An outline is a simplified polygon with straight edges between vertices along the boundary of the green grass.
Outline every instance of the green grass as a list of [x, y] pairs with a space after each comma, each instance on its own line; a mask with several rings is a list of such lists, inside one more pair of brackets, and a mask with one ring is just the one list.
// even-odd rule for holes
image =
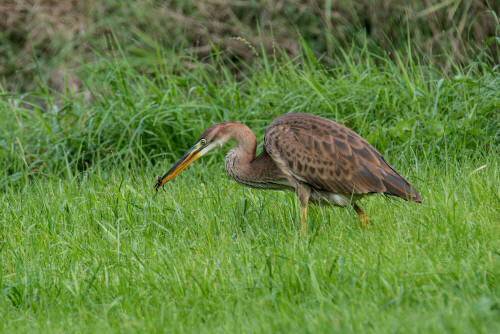
[[[278, 53], [274, 59], [264, 55], [259, 65], [252, 68], [250, 74], [239, 73], [240, 78], [229, 71], [230, 64], [225, 63], [215, 54], [210, 66], [162, 49], [145, 64], [136, 64], [118, 49], [115, 55], [99, 55], [95, 63], [85, 64], [77, 71], [85, 82], [87, 92], [59, 94], [50, 90], [40, 76], [40, 91], [24, 94], [4, 92], [0, 97], [0, 189], [9, 182], [25, 183], [21, 175], [60, 175], [73, 176], [73, 170], [82, 170], [96, 164], [109, 167], [114, 164], [157, 164], [159, 157], [175, 158], [184, 152], [207, 126], [217, 122], [240, 120], [254, 130], [261, 143], [265, 128], [276, 116], [289, 112], [309, 112], [343, 123], [359, 133], [381, 151], [411, 159], [416, 163], [431, 159], [439, 164], [452, 158], [461, 160], [483, 156], [498, 149], [500, 141], [500, 85], [499, 68], [477, 60], [462, 68], [457, 67], [451, 77], [442, 74], [429, 64], [419, 65], [398, 55], [399, 62], [394, 63], [387, 57], [372, 53], [366, 49], [358, 50], [339, 59], [343, 66], [325, 69], [317, 63], [308, 46], [304, 44], [303, 57], [291, 60], [283, 53]], [[181, 65], [188, 61], [196, 63], [193, 69]]]
[[[118, 46], [114, 55], [100, 55], [77, 70], [93, 99], [68, 91], [62, 94], [50, 91], [40, 75], [39, 90], [25, 94], [2, 92], [0, 101], [0, 332], [129, 332], [133, 331], [220, 332], [496, 332], [500, 332], [500, 175], [499, 171], [500, 83], [497, 67], [473, 58], [467, 67], [454, 66], [452, 76], [443, 75], [423, 58], [421, 65], [400, 53], [394, 62], [387, 57], [361, 48], [336, 60], [343, 66], [323, 69], [304, 43], [301, 58], [291, 59], [279, 52], [271, 57], [262, 55], [258, 66], [233, 74], [215, 51], [209, 65], [160, 48], [148, 63], [135, 64]], [[344, 123], [369, 140], [420, 192], [425, 202], [418, 204], [374, 196], [364, 200], [363, 207], [372, 218], [372, 228], [363, 232], [354, 211], [336, 208], [310, 207], [308, 231], [300, 235], [299, 203], [293, 193], [258, 191], [241, 187], [223, 174], [223, 151], [206, 156], [167, 185], [166, 192], [152, 199], [155, 180], [191, 145], [205, 127], [217, 122], [237, 119], [253, 128], [261, 144], [265, 128], [275, 116], [291, 111], [315, 113]], [[197, 64], [193, 68], [182, 66], [187, 62]]]
[[299, 204], [292, 193], [250, 190], [239, 186], [224, 175], [216, 154], [213, 161], [198, 163], [168, 186], [168, 191], [152, 199], [152, 176], [164, 170], [88, 171], [71, 180], [37, 180], [25, 188], [7, 187], [0, 197], [2, 288], [0, 319], [4, 331], [115, 331], [173, 330], [184, 332], [257, 332], [284, 331], [329, 332], [333, 330], [353, 332], [498, 332], [500, 328], [500, 219], [498, 189], [500, 179], [498, 162], [492, 157], [487, 168], [472, 174], [475, 166], [465, 164], [447, 173], [428, 165], [421, 165], [413, 177], [424, 198], [423, 204], [384, 200], [377, 196], [365, 201], [364, 206], [372, 217], [372, 228], [363, 232], [353, 211], [334, 208], [311, 207], [309, 231], [300, 235]]

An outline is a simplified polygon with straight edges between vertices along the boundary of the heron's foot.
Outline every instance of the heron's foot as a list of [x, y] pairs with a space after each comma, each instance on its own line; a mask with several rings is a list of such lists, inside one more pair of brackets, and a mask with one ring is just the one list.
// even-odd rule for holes
[[301, 218], [301, 233], [305, 232], [307, 229], [307, 206], [303, 206], [305, 207], [302, 207]]
[[366, 229], [370, 227], [370, 220], [367, 214], [363, 212], [361, 208], [356, 204], [354, 204], [353, 207], [357, 214], [358, 214], [360, 221], [360, 222], [362, 229]]
[[364, 214], [360, 216], [360, 222], [362, 229], [366, 229], [371, 227], [370, 223], [370, 219], [369, 219], [368, 215]]

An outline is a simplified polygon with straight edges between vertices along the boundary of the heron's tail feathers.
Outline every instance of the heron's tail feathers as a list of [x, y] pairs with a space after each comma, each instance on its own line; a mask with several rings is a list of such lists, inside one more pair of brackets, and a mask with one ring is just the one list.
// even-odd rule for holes
[[391, 173], [387, 173], [386, 177], [382, 180], [386, 189], [385, 194], [390, 195], [397, 196], [406, 200], [420, 203], [422, 202], [422, 198], [416, 189], [406, 180], [402, 177], [398, 175], [394, 175]]

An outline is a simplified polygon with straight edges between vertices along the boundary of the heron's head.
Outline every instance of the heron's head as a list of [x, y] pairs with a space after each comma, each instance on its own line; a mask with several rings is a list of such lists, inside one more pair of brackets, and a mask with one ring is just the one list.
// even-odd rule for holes
[[215, 148], [223, 146], [228, 141], [231, 139], [232, 129], [238, 122], [226, 122], [213, 125], [206, 130], [198, 139], [190, 150], [166, 173], [160, 178], [159, 176], [155, 188], [157, 190], [172, 179], [183, 170], [199, 158]]

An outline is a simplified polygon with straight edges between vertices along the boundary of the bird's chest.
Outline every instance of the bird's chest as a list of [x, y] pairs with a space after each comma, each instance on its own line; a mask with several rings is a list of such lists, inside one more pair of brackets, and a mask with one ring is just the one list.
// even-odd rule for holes
[[251, 175], [247, 170], [243, 164], [241, 163], [241, 159], [236, 149], [229, 151], [225, 159], [225, 168], [228, 175], [231, 178], [241, 185], [248, 187], [255, 188], [259, 189], [264, 188], [262, 180], [256, 175]]
[[237, 150], [230, 150], [226, 156], [225, 161], [225, 169], [229, 177], [230, 177], [237, 182], [244, 186], [253, 187], [251, 180], [248, 180], [248, 178], [242, 170], [240, 160], [236, 151]]

